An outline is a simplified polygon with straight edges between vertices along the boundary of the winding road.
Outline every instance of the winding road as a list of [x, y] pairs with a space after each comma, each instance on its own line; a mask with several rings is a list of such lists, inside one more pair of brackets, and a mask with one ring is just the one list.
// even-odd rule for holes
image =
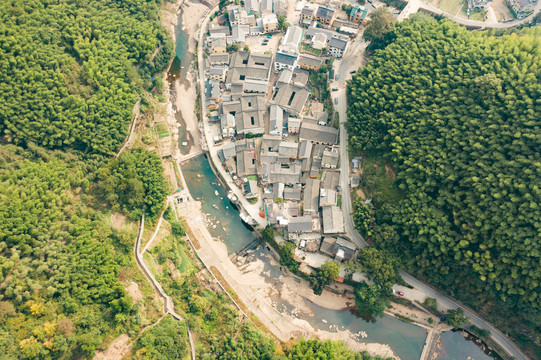
[[[363, 55], [365, 49], [368, 44], [360, 38], [352, 43], [344, 58], [334, 63], [338, 65], [338, 79], [330, 85], [339, 89], [331, 94], [339, 102], [334, 106], [340, 118], [340, 165], [341, 169], [340, 184], [342, 189], [342, 208], [346, 231], [350, 238], [361, 248], [368, 246], [366, 242], [354, 227], [351, 197], [349, 189], [349, 169], [350, 163], [347, 148], [347, 133], [345, 125], [347, 118], [347, 96], [346, 92], [347, 80], [351, 78], [351, 71], [356, 70], [364, 63], [365, 59]], [[413, 292], [408, 288], [402, 289], [407, 299], [424, 301], [419, 297], [419, 293], [424, 297], [436, 298], [438, 305], [438, 309], [444, 311], [451, 309], [462, 308], [465, 315], [469, 318], [471, 323], [480, 328], [490, 330], [492, 339], [509, 354], [519, 360], [528, 360], [527, 356], [508, 338], [502, 332], [468, 308], [445, 296], [428, 285], [416, 279], [407, 273], [400, 271], [401, 277], [418, 291]], [[539, 11], [539, 5], [536, 10]]]

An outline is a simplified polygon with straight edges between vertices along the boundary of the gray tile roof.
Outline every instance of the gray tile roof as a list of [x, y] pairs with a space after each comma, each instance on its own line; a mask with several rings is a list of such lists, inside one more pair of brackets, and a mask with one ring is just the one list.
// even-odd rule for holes
[[341, 39], [334, 37], [330, 39], [329, 44], [329, 48], [336, 48], [341, 50], [345, 50], [349, 41]]
[[335, 206], [326, 206], [322, 208], [323, 222], [323, 233], [327, 234], [342, 233], [344, 230], [344, 225], [342, 211], [339, 207]]
[[309, 216], [303, 216], [301, 217], [292, 218], [289, 222], [288, 225], [288, 232], [311, 232], [312, 230], [312, 218]]
[[320, 143], [324, 144], [335, 145], [338, 139], [338, 129], [328, 126], [323, 126], [306, 122], [307, 123], [303, 122], [301, 126], [299, 137], [300, 140], [310, 140], [316, 143]]
[[318, 212], [319, 204], [320, 181], [315, 179], [308, 179], [304, 190], [303, 201], [303, 209], [304, 213], [310, 213], [314, 214]]

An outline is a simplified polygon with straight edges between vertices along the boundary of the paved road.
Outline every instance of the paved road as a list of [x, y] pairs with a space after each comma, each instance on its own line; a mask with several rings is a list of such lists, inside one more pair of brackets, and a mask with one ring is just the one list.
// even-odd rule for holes
[[464, 26], [482, 28], [509, 28], [523, 24], [530, 21], [541, 9], [541, 1], [538, 1], [534, 8], [533, 14], [522, 19], [516, 19], [508, 22], [486, 21], [479, 21], [467, 19], [455, 16], [451, 14], [447, 13], [427, 2], [422, 0], [410, 0], [406, 6], [398, 17], [398, 20], [401, 21], [408, 17], [411, 14], [416, 12], [421, 9], [424, 9], [436, 14], [442, 15], [455, 22]]
[[[352, 77], [349, 71], [356, 70], [361, 65], [364, 59], [363, 54], [367, 44], [361, 40], [357, 40], [352, 45], [343, 59], [339, 61], [338, 74], [338, 81], [334, 82], [331, 86], [340, 89], [332, 93], [333, 99], [338, 99], [338, 103], [335, 107], [339, 114], [340, 118], [340, 163], [341, 171], [340, 182], [342, 189], [342, 207], [345, 224], [345, 229], [349, 236], [360, 248], [364, 248], [367, 244], [360, 234], [355, 230], [352, 215], [352, 209], [351, 198], [349, 188], [349, 161], [347, 149], [347, 134], [345, 126], [347, 112], [346, 85], [346, 80]], [[467, 308], [441, 294], [433, 288], [414, 278], [401, 270], [400, 274], [405, 281], [416, 289], [411, 291], [409, 288], [399, 288], [404, 292], [405, 296], [411, 300], [417, 300], [423, 302], [425, 297], [436, 298], [439, 309], [444, 311], [461, 307], [471, 323], [481, 328], [490, 330], [492, 339], [511, 355], [517, 359], [522, 360], [527, 360], [528, 357], [502, 333], [488, 322], [484, 320]]]

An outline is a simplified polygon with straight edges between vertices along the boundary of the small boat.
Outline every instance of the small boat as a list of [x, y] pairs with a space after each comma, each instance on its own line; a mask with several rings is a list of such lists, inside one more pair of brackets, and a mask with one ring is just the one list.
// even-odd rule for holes
[[216, 189], [215, 192], [215, 196], [219, 196], [219, 193]]

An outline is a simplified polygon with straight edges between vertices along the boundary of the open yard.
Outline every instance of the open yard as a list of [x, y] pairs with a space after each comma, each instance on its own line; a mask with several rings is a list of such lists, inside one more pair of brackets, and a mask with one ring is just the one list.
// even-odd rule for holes
[[490, 6], [491, 6], [495, 13], [498, 21], [501, 22], [514, 19], [514, 17], [509, 9], [505, 0], [493, 0]]
[[437, 5], [439, 8], [446, 12], [451, 14], [456, 15], [457, 13], [465, 2], [464, 0], [441, 0]]
[[[267, 51], [275, 51], [277, 48], [282, 37], [282, 33], [275, 33], [277, 34], [272, 34], [272, 38], [268, 39], [266, 35], [256, 36], [252, 36], [246, 37], [246, 44], [250, 49], [251, 52], [256, 53], [263, 53]], [[268, 40], [267, 44], [263, 45], [263, 40]]]

